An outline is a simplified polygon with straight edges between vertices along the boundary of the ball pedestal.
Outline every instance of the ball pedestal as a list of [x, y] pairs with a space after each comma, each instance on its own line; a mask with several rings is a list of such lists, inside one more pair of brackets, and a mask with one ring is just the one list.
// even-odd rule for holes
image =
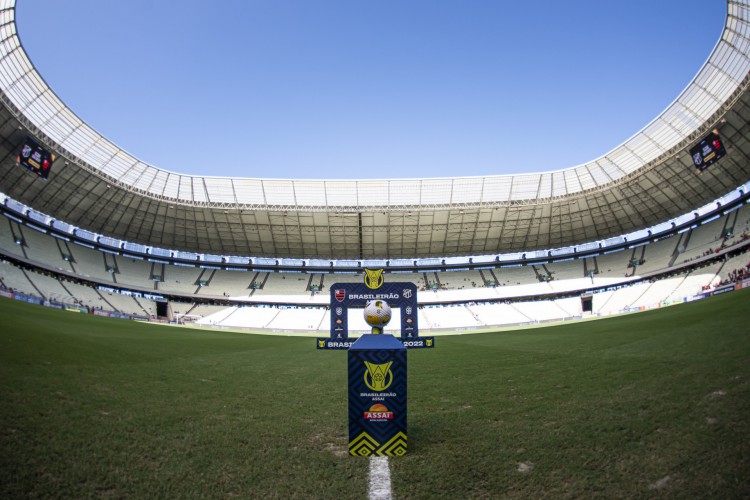
[[401, 342], [390, 334], [382, 334], [382, 328], [378, 328], [380, 334], [376, 334], [373, 326], [373, 334], [363, 335], [348, 349], [348, 374], [349, 454], [356, 456], [403, 456], [407, 450], [407, 350]]

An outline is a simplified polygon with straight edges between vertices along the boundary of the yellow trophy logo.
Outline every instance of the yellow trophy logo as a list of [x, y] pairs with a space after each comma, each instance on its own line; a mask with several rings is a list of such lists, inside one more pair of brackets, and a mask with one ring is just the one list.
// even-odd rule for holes
[[426, 339], [426, 343], [427, 347], [431, 347], [432, 345], [432, 339]]
[[324, 348], [325, 346], [325, 340], [318, 340], [318, 344], [320, 348]]
[[379, 269], [375, 270], [365, 269], [364, 284], [369, 288], [374, 290], [379, 288], [383, 285], [384, 281], [383, 273], [383, 269]]
[[392, 361], [384, 364], [376, 364], [365, 361], [364, 363], [367, 369], [364, 375], [364, 381], [367, 387], [374, 391], [380, 392], [386, 390], [391, 384], [393, 380], [393, 375], [390, 369], [393, 362]]

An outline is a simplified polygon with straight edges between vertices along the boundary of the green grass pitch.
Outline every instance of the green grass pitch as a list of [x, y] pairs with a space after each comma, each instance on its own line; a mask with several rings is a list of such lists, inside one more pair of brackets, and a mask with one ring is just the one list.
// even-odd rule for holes
[[[545, 328], [438, 338], [437, 349], [409, 351], [409, 453], [390, 461], [395, 498], [684, 497], [738, 498], [750, 496], [750, 289], [647, 313]], [[314, 339], [264, 336], [177, 328], [86, 316], [0, 299], [0, 498], [58, 497], [75, 498], [191, 497], [364, 498], [367, 494], [368, 460], [347, 455], [346, 353], [314, 350]]]

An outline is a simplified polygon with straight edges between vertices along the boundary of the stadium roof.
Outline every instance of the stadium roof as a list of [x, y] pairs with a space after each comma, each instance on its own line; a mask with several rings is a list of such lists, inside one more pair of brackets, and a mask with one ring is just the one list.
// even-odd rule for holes
[[[664, 112], [627, 141], [602, 157], [576, 167], [546, 173], [433, 179], [309, 180], [248, 179], [183, 175], [143, 163], [93, 130], [70, 110], [46, 84], [29, 60], [16, 33], [15, 0], [0, 1], [0, 120], [2, 130], [0, 190], [25, 204], [90, 231], [138, 243], [191, 251], [259, 256], [352, 259], [431, 257], [485, 254], [560, 247], [610, 237], [657, 224], [717, 198], [750, 179], [750, 94], [750, 0], [728, 1], [725, 28], [712, 53], [693, 81]], [[28, 134], [59, 156], [46, 183], [16, 166], [15, 157]], [[697, 176], [688, 149], [714, 127], [720, 131], [728, 156]]]

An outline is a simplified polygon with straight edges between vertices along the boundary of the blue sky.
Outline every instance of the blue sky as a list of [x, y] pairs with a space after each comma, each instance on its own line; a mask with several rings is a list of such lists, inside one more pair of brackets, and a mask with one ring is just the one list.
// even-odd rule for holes
[[675, 99], [701, 67], [719, 38], [726, 11], [725, 1], [635, 0], [624, 2], [539, 0], [534, 2], [473, 0], [302, 0], [126, 1], [81, 0], [72, 2], [20, 0], [16, 11], [22, 44], [42, 76], [68, 106], [111, 141], [142, 160], [166, 170], [203, 175], [276, 178], [407, 178], [502, 174], [552, 170], [578, 165], [601, 156], [641, 129]]

